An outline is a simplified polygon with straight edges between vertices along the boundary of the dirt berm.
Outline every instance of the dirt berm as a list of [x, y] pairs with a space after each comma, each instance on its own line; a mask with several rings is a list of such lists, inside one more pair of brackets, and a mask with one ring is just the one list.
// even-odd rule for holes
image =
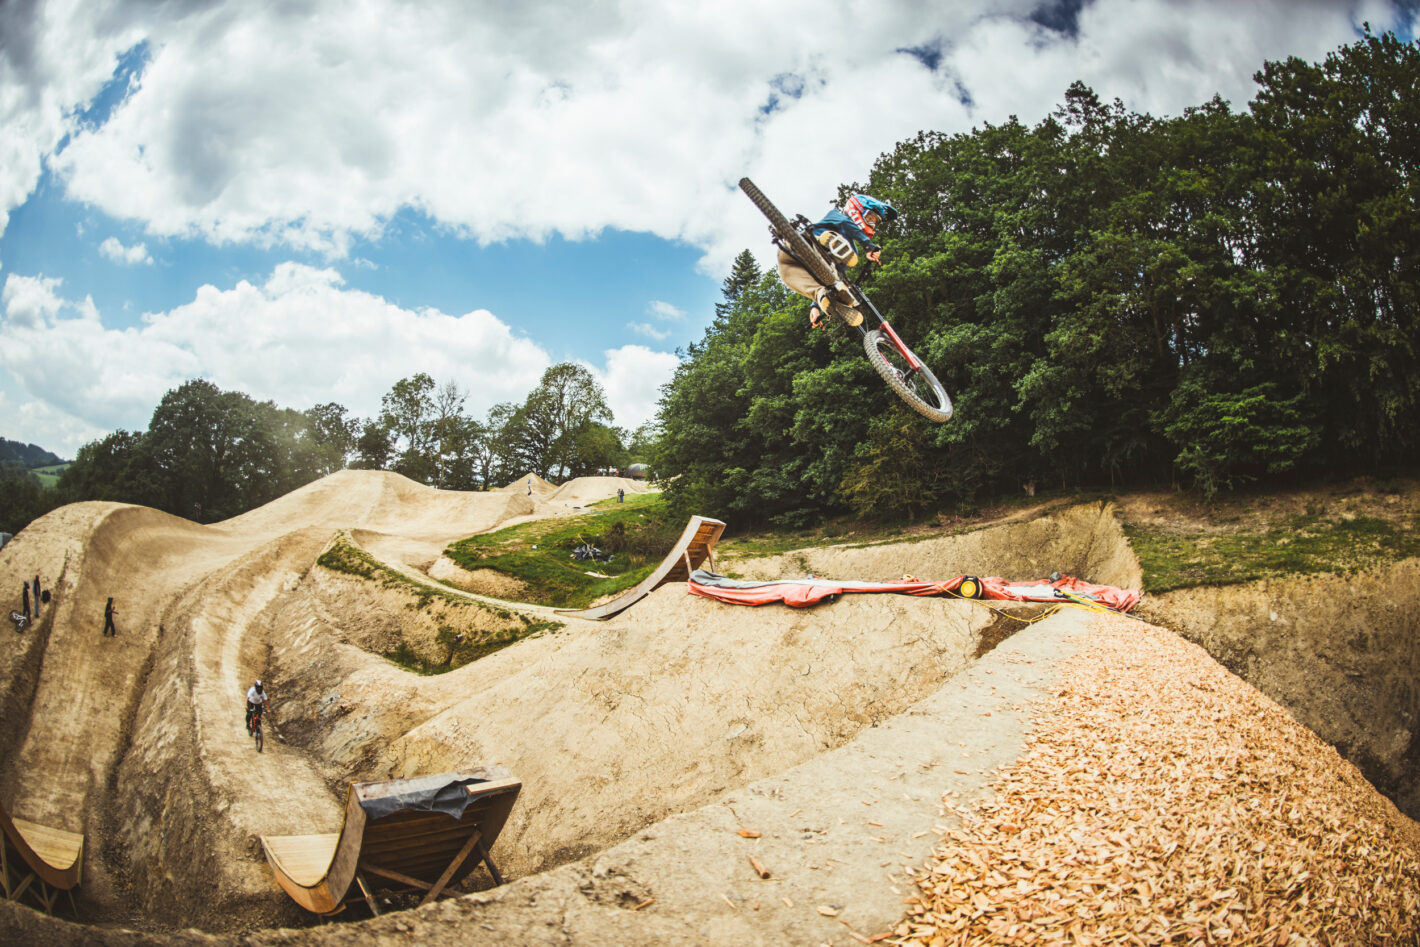
[[[616, 493], [625, 481], [591, 477], [553, 499], [552, 491], [455, 494], [425, 488], [389, 473], [345, 471], [227, 523], [205, 528], [149, 510], [103, 503], [64, 508], [31, 525], [0, 553], [0, 588], [39, 573], [57, 599], [38, 624], [0, 651], [0, 704], [17, 724], [1, 737], [0, 796], [17, 816], [87, 835], [80, 927], [0, 904], [0, 937], [82, 943], [219, 939], [286, 924], [306, 930], [242, 935], [243, 943], [350, 942], [388, 936], [447, 943], [848, 943], [846, 930], [883, 931], [901, 912], [902, 869], [923, 862], [935, 840], [943, 792], [982, 792], [992, 767], [1015, 759], [1029, 734], [1028, 698], [1051, 693], [1053, 666], [1090, 627], [1088, 614], [1068, 609], [1032, 626], [980, 660], [975, 655], [997, 615], [966, 601], [854, 595], [814, 610], [736, 608], [666, 587], [609, 623], [565, 621], [445, 675], [417, 676], [381, 655], [401, 643], [432, 658], [448, 635], [545, 622], [547, 610], [481, 600], [423, 575], [448, 541]], [[274, 885], [256, 836], [336, 831], [348, 781], [417, 775], [499, 762], [523, 780], [523, 792], [493, 854], [511, 885], [371, 922], [312, 925]], [[808, 570], [845, 579], [946, 578], [963, 573], [1036, 579], [1055, 570], [1114, 585], [1138, 585], [1139, 571], [1110, 507], [1095, 503], [976, 533], [885, 546], [821, 549], [734, 565], [741, 574], [767, 578]], [[258, 675], [272, 685], [274, 738], [258, 757], [242, 729], [242, 693]], [[334, 541], [352, 543], [402, 579], [371, 581], [316, 564]], [[119, 604], [118, 637], [100, 637], [104, 599]], [[771, 880], [744, 877], [752, 853], [771, 869]], [[753, 849], [737, 828], [761, 832]], [[423, 613], [440, 601], [437, 622]]]

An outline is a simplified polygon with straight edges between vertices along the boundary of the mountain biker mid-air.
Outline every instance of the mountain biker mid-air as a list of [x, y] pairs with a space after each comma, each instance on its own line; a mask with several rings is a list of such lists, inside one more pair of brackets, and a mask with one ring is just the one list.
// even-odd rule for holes
[[[892, 205], [865, 194], [853, 194], [841, 209], [834, 208], [811, 227], [811, 232], [829, 259], [851, 267], [859, 263], [859, 247], [868, 260], [878, 263], [881, 247], [872, 240], [877, 227], [896, 218], [899, 214]], [[780, 245], [777, 259], [779, 275], [786, 286], [811, 300], [810, 323], [814, 328], [826, 328], [825, 316], [836, 313], [850, 326], [859, 326], [863, 318], [856, 301], [845, 302], [846, 297], [835, 294], [833, 288], [821, 285], [811, 272]]]
[[248, 732], [252, 730], [254, 714], [262, 713], [265, 705], [270, 699], [263, 686], [262, 681], [256, 680], [252, 687], [246, 693], [246, 725]]

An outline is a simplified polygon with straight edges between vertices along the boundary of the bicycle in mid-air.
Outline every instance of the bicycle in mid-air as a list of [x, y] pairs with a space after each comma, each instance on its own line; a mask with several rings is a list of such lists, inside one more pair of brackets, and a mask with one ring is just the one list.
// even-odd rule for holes
[[739, 185], [770, 222], [775, 243], [806, 267], [821, 285], [851, 296], [858, 304], [857, 308], [873, 317], [877, 324], [869, 329], [865, 321], [856, 327], [861, 335], [868, 360], [878, 374], [901, 399], [922, 416], [939, 423], [949, 421], [954, 411], [951, 399], [932, 371], [916, 356], [858, 286], [846, 277], [846, 260], [852, 248], [845, 239], [840, 246], [841, 254], [830, 257], [821, 252], [811, 233], [812, 223], [800, 214], [791, 221], [770, 202], [748, 177], [740, 179]]

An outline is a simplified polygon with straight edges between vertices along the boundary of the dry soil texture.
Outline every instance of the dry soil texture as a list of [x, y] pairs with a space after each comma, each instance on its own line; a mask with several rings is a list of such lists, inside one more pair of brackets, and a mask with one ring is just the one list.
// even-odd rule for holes
[[[258, 943], [353, 942], [506, 943], [851, 943], [902, 924], [911, 878], [958, 817], [946, 801], [988, 805], [994, 769], [1019, 758], [1039, 723], [1029, 709], [1060, 694], [1066, 660], [1098, 631], [1096, 616], [1071, 608], [1046, 617], [978, 660], [983, 637], [1004, 624], [987, 607], [959, 600], [852, 595], [814, 610], [730, 607], [668, 586], [608, 623], [567, 620], [445, 675], [417, 676], [380, 655], [401, 643], [432, 659], [449, 633], [485, 634], [549, 620], [549, 610], [481, 598], [441, 582], [440, 550], [451, 540], [529, 518], [560, 515], [640, 483], [601, 477], [477, 494], [439, 492], [386, 473], [345, 471], [244, 516], [206, 528], [147, 509], [105, 503], [68, 506], [34, 523], [0, 553], [0, 589], [39, 574], [56, 601], [0, 652], [0, 706], [15, 725], [0, 733], [0, 796], [17, 816], [87, 835], [82, 913], [95, 926], [70, 926], [0, 903], [0, 939], [111, 943], [204, 941]], [[348, 781], [419, 775], [499, 762], [523, 780], [524, 791], [493, 853], [510, 885], [370, 922], [313, 926], [274, 885], [256, 837], [336, 831]], [[971, 533], [888, 545], [824, 548], [734, 564], [735, 572], [765, 579], [807, 572], [846, 578], [945, 578], [964, 573], [1033, 580], [1054, 571], [1131, 587], [1141, 575], [1109, 505], [1094, 503]], [[258, 757], [242, 729], [243, 691], [258, 675], [272, 684], [274, 737]], [[316, 564], [333, 540], [352, 544], [400, 579], [366, 580]], [[1362, 783], [1367, 798], [1413, 847], [1412, 824]], [[119, 635], [100, 636], [105, 597], [115, 597]], [[1203, 746], [1173, 762], [1183, 769], [1213, 765]], [[1197, 648], [1199, 667], [1225, 673]]]

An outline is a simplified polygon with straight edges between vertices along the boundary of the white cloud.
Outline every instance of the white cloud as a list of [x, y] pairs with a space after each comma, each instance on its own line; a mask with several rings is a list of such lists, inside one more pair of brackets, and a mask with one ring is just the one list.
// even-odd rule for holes
[[138, 43], [143, 36], [121, 4], [112, 4], [100, 12], [84, 0], [56, 0], [44, 3], [0, 3], [0, 127], [6, 131], [0, 137], [0, 234], [6, 229], [10, 211], [24, 203], [40, 178], [44, 163], [65, 136], [79, 126], [79, 110], [103, 88], [115, 71], [120, 53]]
[[[410, 4], [373, 0], [355, 7], [334, 0], [262, 5], [232, 2], [177, 8], [119, 2], [97, 19], [76, 1], [12, 15], [34, 40], [28, 61], [8, 41], [0, 62], [0, 107], [10, 151], [0, 155], [0, 208], [14, 207], [32, 187], [47, 154], [73, 197], [145, 226], [150, 233], [301, 247], [340, 257], [356, 236], [376, 234], [398, 209], [410, 207], [480, 241], [560, 233], [576, 239], [609, 227], [646, 231], [699, 246], [717, 273], [746, 245], [767, 256], [763, 224], [733, 186], [747, 172], [786, 210], [821, 212], [839, 181], [863, 179], [879, 152], [923, 129], [955, 132], [1015, 114], [1032, 123], [1052, 109], [1075, 78], [1137, 110], [1174, 114], [1219, 92], [1240, 107], [1252, 93], [1251, 75], [1265, 59], [1292, 54], [1314, 59], [1352, 38], [1361, 18], [1382, 30], [1401, 16], [1385, 0], [1097, 0], [1082, 7], [1074, 34], [1046, 29], [1028, 19], [1041, 0], [976, 0], [968, 5], [885, 0], [869, 9], [803, 0], [771, 4], [730, 0], [712, 6], [635, 1], [525, 4]], [[80, 129], [59, 155], [52, 149], [123, 48], [144, 37], [153, 53], [138, 85], [102, 127]], [[901, 50], [940, 48], [935, 71]]]
[[668, 338], [671, 334], [670, 330], [661, 329], [649, 323], [643, 322], [632, 322], [627, 324], [627, 328], [634, 332], [660, 341]]
[[64, 459], [73, 461], [81, 445], [106, 436], [111, 430], [88, 424], [40, 399], [17, 400], [0, 386], [0, 416], [5, 419], [4, 430], [0, 435], [25, 443], [32, 443], [57, 454]]
[[86, 430], [144, 429], [162, 394], [189, 378], [206, 377], [225, 390], [239, 390], [293, 409], [335, 400], [362, 417], [377, 413], [381, 397], [396, 380], [423, 370], [440, 381], [453, 380], [469, 392], [468, 410], [479, 416], [497, 401], [523, 399], [551, 361], [545, 351], [482, 309], [454, 316], [434, 310], [407, 310], [371, 294], [342, 288], [338, 272], [289, 263], [279, 265], [261, 286], [243, 281], [226, 290], [205, 284], [190, 302], [163, 313], [146, 315], [141, 327], [107, 329], [89, 300], [74, 304], [58, 296], [58, 280], [10, 275], [4, 287], [5, 320], [0, 321], [0, 365], [28, 397], [77, 422]]
[[594, 366], [588, 366], [604, 388], [617, 425], [630, 432], [654, 416], [658, 408], [661, 386], [670, 380], [680, 360], [672, 353], [657, 352], [640, 345], [627, 345], [604, 352], [605, 366], [599, 369]]
[[144, 243], [138, 243], [130, 247], [125, 247], [117, 238], [110, 236], [99, 245], [100, 254], [116, 263], [127, 265], [135, 265], [152, 264], [153, 260]]
[[42, 325], [53, 319], [66, 304], [57, 291], [62, 284], [59, 278], [29, 277], [9, 273], [0, 294], [0, 303], [5, 309], [5, 324], [20, 327], [33, 327]]
[[[363, 418], [378, 413], [381, 397], [399, 379], [423, 371], [440, 382], [453, 381], [468, 393], [467, 412], [481, 418], [495, 402], [523, 400], [552, 361], [546, 351], [482, 309], [455, 316], [432, 309], [408, 310], [363, 291], [346, 289], [337, 270], [283, 262], [259, 285], [244, 280], [227, 289], [204, 284], [189, 302], [162, 313], [146, 315], [140, 327], [108, 329], [90, 298], [75, 302], [63, 299], [59, 279], [9, 275], [0, 294], [0, 399], [9, 406], [6, 437], [29, 440], [71, 457], [83, 443], [116, 428], [144, 430], [163, 393], [192, 378], [205, 377], [220, 387], [298, 410], [333, 400]], [[605, 352], [605, 366], [588, 366], [605, 387], [618, 424], [633, 429], [653, 414], [660, 388], [678, 362], [677, 356], [632, 344]]]
[[648, 312], [657, 318], [668, 321], [681, 321], [687, 316], [686, 312], [670, 303], [659, 300], [654, 300], [647, 305]]

